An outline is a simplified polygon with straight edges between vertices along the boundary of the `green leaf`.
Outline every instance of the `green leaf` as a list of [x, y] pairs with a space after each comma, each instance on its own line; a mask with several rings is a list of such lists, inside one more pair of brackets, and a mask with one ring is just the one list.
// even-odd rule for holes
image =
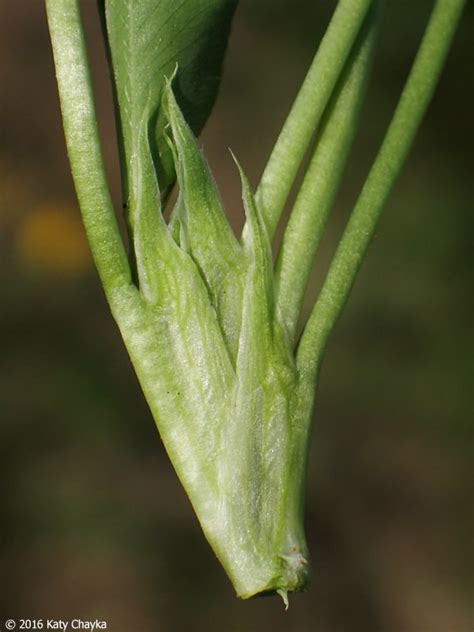
[[[194, 134], [199, 134], [214, 104], [220, 80], [223, 59], [231, 23], [237, 0], [99, 0], [99, 8], [105, 20], [110, 58], [112, 68], [123, 173], [125, 202], [129, 203], [130, 172], [139, 141], [138, 134], [144, 109], [150, 103], [153, 111], [151, 146], [161, 191], [165, 195], [174, 181], [173, 158], [164, 137], [165, 118], [160, 105], [165, 76], [170, 77], [178, 65], [179, 73], [174, 87], [179, 105]], [[133, 227], [133, 216], [129, 222]]]

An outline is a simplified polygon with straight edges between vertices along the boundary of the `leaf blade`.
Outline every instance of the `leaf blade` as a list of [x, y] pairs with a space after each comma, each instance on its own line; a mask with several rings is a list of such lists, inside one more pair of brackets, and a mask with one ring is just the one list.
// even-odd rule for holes
[[231, 23], [237, 0], [113, 0], [103, 0], [99, 6], [106, 23], [107, 38], [115, 92], [117, 102], [119, 143], [122, 147], [122, 167], [126, 202], [128, 197], [128, 180], [138, 124], [144, 107], [148, 101], [152, 103], [156, 113], [152, 147], [161, 192], [168, 191], [174, 180], [173, 160], [163, 134], [166, 120], [159, 107], [165, 76], [171, 76], [177, 64], [181, 70], [176, 83], [177, 99], [195, 135], [201, 131], [213, 106], [218, 90], [223, 60]]

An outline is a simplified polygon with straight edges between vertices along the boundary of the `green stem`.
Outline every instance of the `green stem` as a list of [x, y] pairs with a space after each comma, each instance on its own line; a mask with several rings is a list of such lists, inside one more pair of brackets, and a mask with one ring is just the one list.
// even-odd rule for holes
[[354, 209], [334, 257], [319, 297], [313, 309], [300, 341], [297, 352], [297, 364], [305, 382], [314, 385], [327, 340], [345, 304], [357, 273], [375, 230], [379, 216], [411, 146], [420, 123], [433, 94], [466, 0], [437, 0], [398, 105], [381, 147]]
[[310, 68], [274, 147], [263, 174], [256, 195], [256, 201], [264, 217], [270, 240], [274, 234], [293, 183], [306, 151], [345, 64], [372, 0], [340, 0]]
[[336, 90], [326, 111], [320, 135], [289, 219], [277, 260], [275, 274], [277, 303], [290, 340], [294, 339], [304, 295], [327, 218], [341, 179], [349, 150], [355, 133], [373, 56], [375, 40], [378, 25], [379, 3], [375, 2], [367, 17]]
[[119, 230], [107, 183], [101, 151], [86, 50], [78, 0], [46, 0], [46, 8], [55, 64], [65, 136], [72, 173], [87, 235], [103, 286], [107, 294], [117, 287], [122, 287], [132, 282], [126, 254]]

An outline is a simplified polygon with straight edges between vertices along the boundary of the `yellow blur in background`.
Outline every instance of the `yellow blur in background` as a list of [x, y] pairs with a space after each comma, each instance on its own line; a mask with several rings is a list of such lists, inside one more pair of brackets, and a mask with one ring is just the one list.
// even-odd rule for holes
[[51, 201], [42, 204], [30, 211], [23, 219], [17, 229], [16, 238], [16, 252], [21, 264], [27, 271], [54, 277], [79, 277], [91, 268], [92, 262], [89, 247], [87, 243], [83, 226], [80, 219], [79, 210], [67, 204], [56, 201]]

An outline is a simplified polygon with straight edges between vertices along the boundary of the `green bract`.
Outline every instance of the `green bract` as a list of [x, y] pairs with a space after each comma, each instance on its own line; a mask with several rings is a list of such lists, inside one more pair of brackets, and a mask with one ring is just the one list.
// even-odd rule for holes
[[[86, 53], [77, 0], [46, 0], [69, 158], [87, 233], [103, 286], [164, 443], [210, 543], [242, 598], [274, 590], [287, 601], [287, 593], [304, 587], [308, 578], [308, 557], [303, 528], [304, 489], [311, 416], [319, 369], [327, 340], [343, 308], [383, 207], [432, 95], [465, 1], [438, 0], [391, 124], [339, 244], [319, 297], [299, 339], [296, 335], [301, 306], [318, 244], [344, 168], [370, 67], [378, 21], [377, 0], [341, 0], [272, 153], [255, 197], [240, 167], [246, 221], [241, 239], [237, 239], [229, 225], [214, 181], [195, 139], [214, 101], [225, 44], [235, 3], [230, 0], [106, 0], [100, 11], [105, 15], [115, 92], [124, 195], [128, 223], [129, 253], [125, 251], [104, 175]], [[274, 267], [270, 243], [305, 153], [315, 133], [317, 141], [308, 162]], [[176, 174], [179, 194], [168, 224], [161, 207]]]
[[142, 119], [139, 167], [133, 175], [135, 230], [133, 239], [140, 287], [115, 291], [110, 303], [168, 452], [197, 513], [207, 537], [233, 581], [239, 595], [246, 597], [265, 590], [278, 589], [293, 590], [305, 583], [307, 552], [301, 526], [301, 503], [306, 444], [298, 423], [296, 402], [298, 382], [294, 359], [286, 335], [274, 311], [270, 242], [244, 175], [243, 182], [247, 221], [242, 245], [236, 240], [228, 224], [211, 175], [168, 85], [162, 106], [170, 124], [181, 197], [173, 213], [171, 231], [159, 211], [160, 198], [148, 138], [148, 118]]

